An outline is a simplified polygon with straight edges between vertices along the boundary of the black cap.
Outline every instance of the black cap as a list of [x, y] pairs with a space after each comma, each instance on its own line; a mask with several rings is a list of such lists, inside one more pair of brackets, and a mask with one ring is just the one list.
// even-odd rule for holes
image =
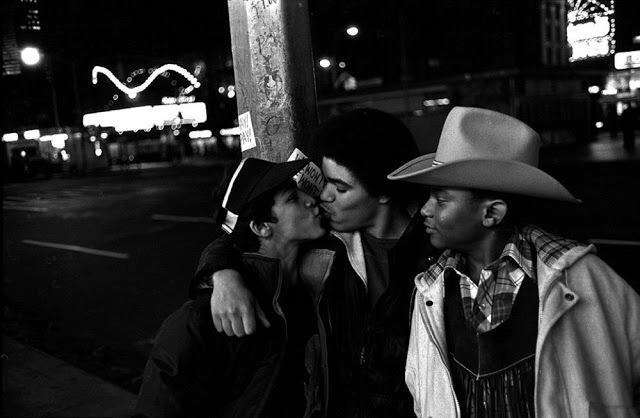
[[247, 158], [242, 161], [236, 169], [227, 188], [223, 201], [222, 206], [227, 212], [222, 228], [226, 233], [231, 233], [235, 226], [239, 214], [243, 212], [254, 199], [263, 194], [276, 188], [286, 181], [291, 179], [311, 161], [307, 159], [276, 163], [254, 158]]

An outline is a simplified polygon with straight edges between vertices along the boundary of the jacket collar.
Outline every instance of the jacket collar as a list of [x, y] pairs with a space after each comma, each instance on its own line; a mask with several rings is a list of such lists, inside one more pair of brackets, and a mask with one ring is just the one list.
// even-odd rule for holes
[[[345, 247], [349, 261], [353, 269], [366, 286], [368, 282], [367, 277], [366, 266], [362, 241], [362, 237], [360, 231], [348, 232], [343, 232], [331, 231], [330, 233], [341, 241]], [[405, 229], [394, 249], [401, 247], [406, 242], [414, 242], [413, 237], [421, 232], [422, 223], [420, 214], [414, 211], [414, 215]], [[428, 250], [425, 247], [425, 252]]]

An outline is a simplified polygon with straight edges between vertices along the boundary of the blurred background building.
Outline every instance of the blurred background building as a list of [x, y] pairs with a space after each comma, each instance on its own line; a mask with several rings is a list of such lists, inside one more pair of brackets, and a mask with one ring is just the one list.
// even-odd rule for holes
[[[639, 101], [638, 57], [640, 26], [634, 17], [634, 0], [539, 0], [521, 3], [508, 0], [395, 1], [390, 0], [309, 0], [319, 116], [322, 120], [335, 113], [362, 106], [376, 107], [401, 117], [414, 132], [423, 151], [433, 150], [444, 118], [452, 105], [484, 106], [515, 115], [539, 130], [547, 147], [589, 141], [602, 131], [618, 131], [623, 112]], [[29, 173], [28, 159], [35, 160], [34, 167], [48, 166], [47, 170], [85, 171], [110, 165], [238, 153], [233, 128], [237, 122], [227, 2], [200, 2], [188, 0], [167, 7], [144, 2], [87, 3], [80, 1], [5, 0], [2, 4], [3, 34], [2, 115], [3, 169]]]

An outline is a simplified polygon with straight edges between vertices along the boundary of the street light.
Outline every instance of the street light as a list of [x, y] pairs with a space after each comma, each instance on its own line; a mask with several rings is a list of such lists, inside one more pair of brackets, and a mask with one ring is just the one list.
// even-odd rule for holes
[[359, 32], [359, 28], [357, 26], [351, 25], [353, 26], [349, 26], [346, 30], [346, 32], [350, 37], [354, 37], [357, 36]]
[[325, 69], [329, 68], [331, 65], [331, 61], [327, 58], [321, 58], [319, 62], [320, 67], [324, 68]]
[[28, 46], [22, 49], [20, 54], [22, 62], [26, 65], [30, 66], [34, 66], [44, 62], [44, 68], [46, 77], [49, 82], [51, 89], [52, 102], [54, 123], [56, 128], [60, 129], [57, 94], [54, 78], [52, 60], [55, 60], [64, 64], [70, 66], [72, 72], [73, 86], [73, 90], [75, 102], [75, 112], [78, 118], [81, 112], [80, 103], [77, 85], [76, 66], [75, 62], [62, 59], [59, 57], [55, 57], [49, 54], [43, 55], [39, 49], [35, 47]]
[[41, 55], [39, 49], [34, 47], [26, 47], [21, 50], [21, 59], [25, 65], [32, 66], [37, 65], [41, 59]]

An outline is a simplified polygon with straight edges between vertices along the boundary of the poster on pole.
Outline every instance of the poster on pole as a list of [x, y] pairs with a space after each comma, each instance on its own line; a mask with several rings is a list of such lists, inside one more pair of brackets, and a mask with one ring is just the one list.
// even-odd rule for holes
[[238, 120], [240, 131], [240, 143], [241, 151], [243, 152], [256, 147], [256, 142], [254, 132], [252, 125], [250, 112], [246, 112], [238, 115]]
[[[315, 163], [311, 162], [293, 177], [294, 179], [301, 190], [314, 197], [318, 197], [323, 189], [325, 183], [325, 179], [321, 170]], [[289, 157], [288, 161], [298, 160], [308, 158], [303, 152], [296, 148]]]

